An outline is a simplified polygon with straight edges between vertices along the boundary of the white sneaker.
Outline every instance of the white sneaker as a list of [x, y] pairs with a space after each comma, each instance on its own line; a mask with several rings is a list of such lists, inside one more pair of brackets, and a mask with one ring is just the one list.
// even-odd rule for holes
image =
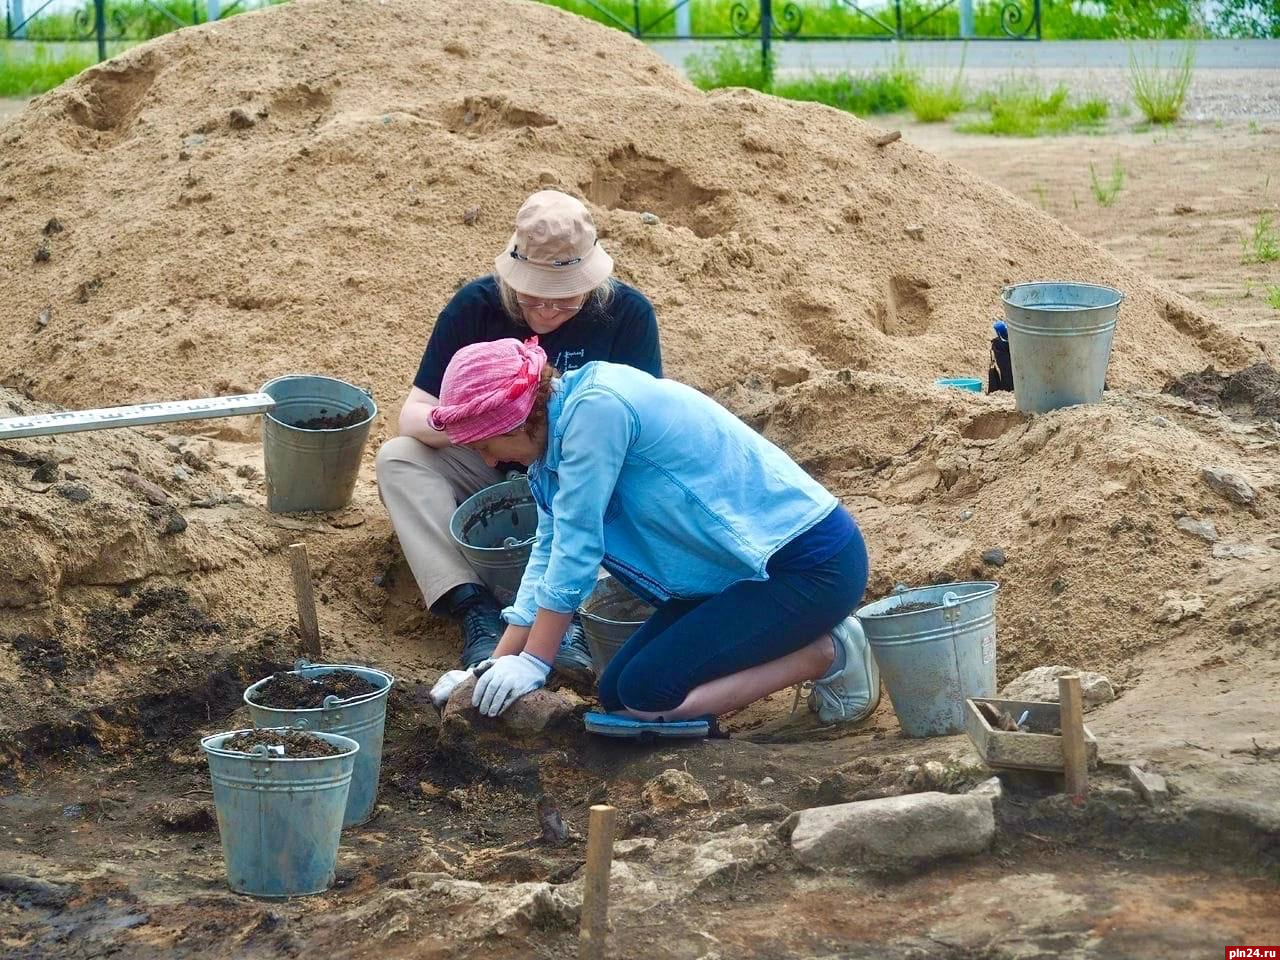
[[857, 616], [849, 615], [831, 631], [835, 642], [843, 645], [846, 665], [837, 674], [814, 681], [808, 700], [809, 706], [823, 723], [850, 723], [865, 719], [877, 708], [880, 698], [880, 677], [879, 670]]

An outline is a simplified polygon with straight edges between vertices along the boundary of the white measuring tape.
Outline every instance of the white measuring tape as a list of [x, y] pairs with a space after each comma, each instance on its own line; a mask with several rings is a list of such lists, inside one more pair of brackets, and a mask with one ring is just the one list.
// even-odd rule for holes
[[263, 413], [274, 408], [277, 402], [267, 393], [255, 393], [243, 395], [162, 402], [88, 410], [70, 411], [0, 419], [0, 440], [201, 419]]

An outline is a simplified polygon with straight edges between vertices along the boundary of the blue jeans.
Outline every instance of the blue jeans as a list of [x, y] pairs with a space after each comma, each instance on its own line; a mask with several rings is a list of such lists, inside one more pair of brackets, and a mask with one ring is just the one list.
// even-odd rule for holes
[[599, 698], [606, 711], [660, 712], [678, 707], [697, 686], [780, 658], [805, 647], [844, 619], [859, 604], [868, 580], [868, 555], [862, 536], [856, 529], [853, 538], [831, 558], [803, 569], [769, 568], [769, 580], [742, 580], [716, 596], [673, 600], [663, 605], [637, 630], [611, 661], [599, 679]]

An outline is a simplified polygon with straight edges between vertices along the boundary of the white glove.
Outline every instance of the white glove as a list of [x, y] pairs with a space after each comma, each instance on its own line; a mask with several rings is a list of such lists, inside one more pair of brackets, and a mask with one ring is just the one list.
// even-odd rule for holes
[[432, 702], [435, 707], [442, 710], [457, 686], [469, 677], [475, 675], [477, 671], [488, 666], [494, 662], [490, 659], [485, 660], [466, 669], [452, 670], [443, 674], [432, 688], [429, 695]]
[[493, 717], [498, 715], [517, 699], [543, 686], [551, 669], [549, 665], [527, 652], [499, 657], [479, 678], [471, 702], [482, 714]]

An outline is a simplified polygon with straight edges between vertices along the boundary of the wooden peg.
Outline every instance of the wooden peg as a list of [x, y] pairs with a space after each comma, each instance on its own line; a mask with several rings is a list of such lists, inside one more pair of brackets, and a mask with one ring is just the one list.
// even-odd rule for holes
[[1066, 784], [1066, 792], [1074, 799], [1082, 799], [1087, 792], [1088, 782], [1087, 754], [1084, 735], [1081, 681], [1078, 673], [1059, 677], [1059, 700], [1061, 736]]
[[616, 809], [608, 805], [593, 805], [589, 810], [588, 843], [585, 867], [584, 892], [580, 930], [580, 960], [605, 960], [608, 925], [608, 903], [612, 853], [615, 829]]
[[322, 657], [318, 621], [307, 549], [305, 543], [294, 543], [288, 548], [303, 652], [315, 663], [321, 662]]
[[902, 138], [902, 134], [900, 130], [895, 130], [876, 139], [875, 142], [876, 147], [882, 148]]

